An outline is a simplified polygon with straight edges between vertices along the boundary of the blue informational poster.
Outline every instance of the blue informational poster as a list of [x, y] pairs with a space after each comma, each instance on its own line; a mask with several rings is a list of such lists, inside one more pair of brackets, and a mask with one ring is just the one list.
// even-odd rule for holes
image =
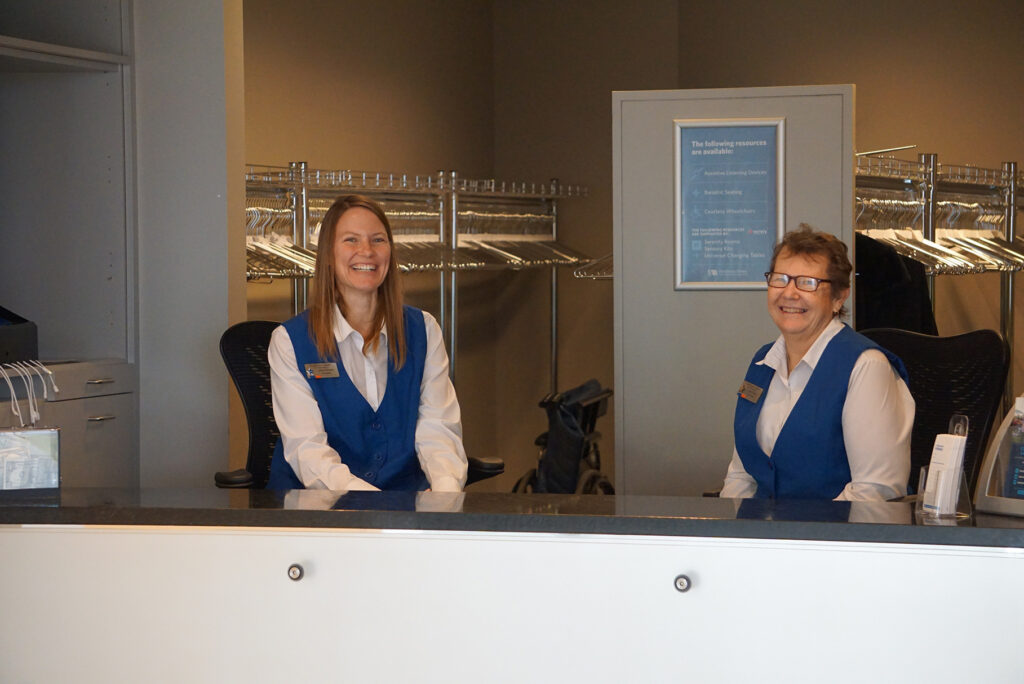
[[676, 201], [676, 289], [757, 289], [765, 286], [763, 274], [767, 269], [773, 248], [783, 231], [782, 180], [783, 120], [676, 121], [677, 196]]

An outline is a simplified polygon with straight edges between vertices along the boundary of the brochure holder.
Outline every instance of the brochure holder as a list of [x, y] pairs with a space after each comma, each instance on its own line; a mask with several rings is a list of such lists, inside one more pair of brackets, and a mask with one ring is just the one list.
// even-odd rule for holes
[[963, 471], [963, 459], [969, 427], [969, 422], [967, 416], [956, 414], [950, 419], [948, 433], [936, 435], [929, 467], [922, 467], [918, 488], [918, 505], [923, 522], [934, 524], [936, 520], [950, 521], [942, 524], [955, 524], [956, 519], [966, 519], [971, 517], [970, 495]]

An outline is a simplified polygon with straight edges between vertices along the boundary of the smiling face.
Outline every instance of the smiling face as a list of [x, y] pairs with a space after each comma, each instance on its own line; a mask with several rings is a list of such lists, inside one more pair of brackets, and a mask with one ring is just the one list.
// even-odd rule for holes
[[[770, 316], [781, 332], [788, 347], [806, 350], [822, 332], [845, 301], [849, 293], [848, 289], [835, 292], [831, 283], [820, 283], [816, 292], [799, 291], [792, 279], [784, 288], [769, 287], [767, 291], [767, 303]], [[792, 276], [810, 276], [821, 279], [829, 279], [826, 257], [809, 254], [793, 254], [784, 249], [778, 256], [772, 270]]]
[[373, 212], [361, 207], [354, 207], [344, 212], [339, 219], [336, 227], [333, 251], [334, 260], [335, 284], [340, 295], [346, 302], [355, 297], [374, 297], [388, 273], [391, 253], [391, 247], [385, 226]]

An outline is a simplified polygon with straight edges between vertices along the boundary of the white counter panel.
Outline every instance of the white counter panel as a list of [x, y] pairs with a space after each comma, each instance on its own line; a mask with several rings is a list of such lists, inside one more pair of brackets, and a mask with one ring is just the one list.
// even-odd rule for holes
[[[852, 682], [869, 681], [988, 682], [1021, 681], [1024, 551], [1015, 549], [865, 543], [524, 533], [150, 527], [0, 526], [0, 681], [152, 682], [413, 681], [475, 682], [664, 681]], [[692, 589], [680, 594], [673, 582], [682, 573], [692, 579]], [[292, 563], [304, 567], [301, 581], [287, 577]], [[944, 597], [942, 605], [928, 603], [929, 597]]]

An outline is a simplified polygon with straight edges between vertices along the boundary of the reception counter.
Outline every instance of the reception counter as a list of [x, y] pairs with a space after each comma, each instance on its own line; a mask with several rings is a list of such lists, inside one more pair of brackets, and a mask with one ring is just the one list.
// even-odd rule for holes
[[467, 531], [714, 537], [929, 544], [1024, 548], [1024, 519], [980, 514], [969, 521], [943, 520], [928, 523], [915, 515], [912, 503], [886, 503], [744, 500], [687, 497], [601, 496], [470, 493], [459, 494], [355, 492], [240, 490], [210, 489], [81, 489], [0, 491], [0, 524], [200, 526]]
[[50, 490], [0, 492], [0, 681], [456, 681], [893, 681], [1022, 681], [1019, 643], [1024, 634], [1024, 521], [994, 516], [924, 525], [908, 503], [764, 502], [698, 498], [490, 494], [277, 492], [209, 489], [185, 490]]

